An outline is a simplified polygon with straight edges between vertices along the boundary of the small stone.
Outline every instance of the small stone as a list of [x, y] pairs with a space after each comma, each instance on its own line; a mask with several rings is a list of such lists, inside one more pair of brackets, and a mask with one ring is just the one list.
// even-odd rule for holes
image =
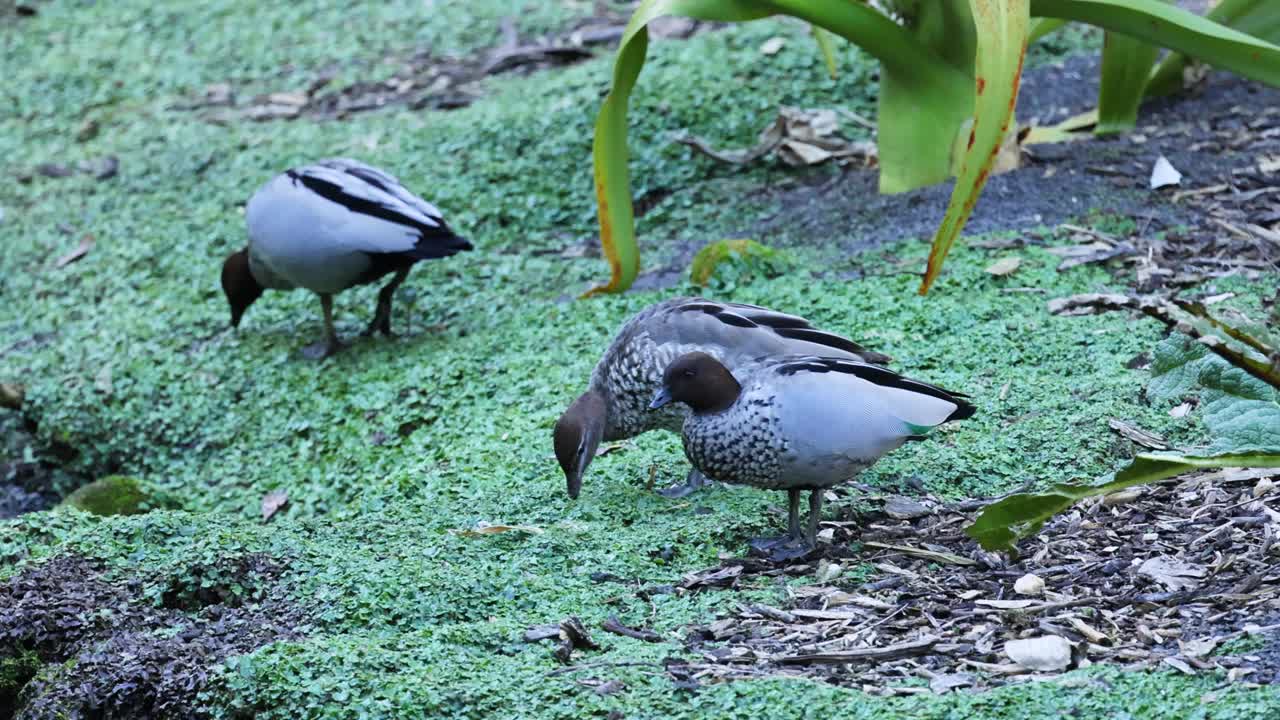
[[1060, 636], [1050, 635], [1046, 636], [1010, 641], [1005, 644], [1004, 653], [1016, 663], [1027, 669], [1050, 672], [1066, 669], [1071, 664], [1072, 654], [1072, 647], [1070, 642]]
[[1021, 577], [1015, 582], [1014, 589], [1016, 593], [1021, 595], [1036, 596], [1042, 594], [1045, 588], [1045, 580], [1034, 574], [1026, 574]]
[[1257, 482], [1252, 491], [1253, 497], [1257, 498], [1272, 492], [1275, 487], [1275, 482], [1269, 478], [1262, 478]]

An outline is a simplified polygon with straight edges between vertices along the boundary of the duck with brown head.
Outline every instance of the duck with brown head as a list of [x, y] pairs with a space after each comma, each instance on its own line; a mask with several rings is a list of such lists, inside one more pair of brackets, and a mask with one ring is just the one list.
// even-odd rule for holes
[[[682, 428], [683, 447], [689, 461], [709, 478], [724, 482], [789, 491], [789, 533], [782, 538], [754, 541], [753, 545], [779, 561], [805, 555], [815, 547], [824, 489], [848, 481], [905, 442], [920, 439], [936, 425], [970, 417], [975, 411], [964, 395], [903, 377], [885, 368], [851, 359], [800, 355], [765, 358], [740, 365], [731, 372], [722, 362], [706, 353], [696, 352], [683, 355], [669, 365], [649, 407], [657, 410], [681, 403], [691, 411]], [[799, 521], [799, 499], [802, 490], [810, 490], [808, 529], [802, 536]]]
[[[653, 413], [647, 408], [655, 390], [661, 386], [664, 368], [677, 356], [692, 351], [706, 352], [730, 367], [760, 356], [813, 352], [884, 363], [888, 356], [866, 350], [846, 338], [816, 329], [806, 319], [756, 306], [717, 302], [700, 298], [677, 298], [652, 305], [635, 314], [622, 326], [592, 372], [587, 391], [569, 406], [554, 427], [553, 444], [571, 497], [576, 497], [600, 443], [630, 438], [652, 430], [679, 432], [688, 411], [678, 405]], [[685, 483], [660, 492], [669, 497], [681, 497], [706, 482], [696, 468], [690, 471]]]
[[351, 159], [331, 159], [292, 169], [275, 177], [256, 192], [246, 207], [249, 246], [229, 255], [222, 265], [221, 282], [231, 313], [231, 326], [238, 327], [246, 311], [267, 289], [288, 290], [305, 287], [320, 297], [324, 319], [325, 339], [303, 351], [310, 357], [327, 357], [342, 348], [333, 323], [332, 296], [353, 286], [373, 283], [390, 274], [393, 278], [380, 290], [374, 317], [364, 334], [390, 334], [392, 296], [417, 261], [444, 257], [473, 248], [469, 242], [454, 233], [434, 206], [407, 190], [397, 179], [378, 169]]

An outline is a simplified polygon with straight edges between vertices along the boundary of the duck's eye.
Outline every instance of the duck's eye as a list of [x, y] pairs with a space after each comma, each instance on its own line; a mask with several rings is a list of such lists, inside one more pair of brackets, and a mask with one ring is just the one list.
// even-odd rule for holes
[[576, 452], [579, 457], [583, 456], [585, 454], [586, 448], [585, 444], [581, 444], [583, 445], [579, 445]]
[[682, 372], [682, 376], [687, 378], [691, 378], [696, 377], [696, 371], [692, 369], [684, 369]]

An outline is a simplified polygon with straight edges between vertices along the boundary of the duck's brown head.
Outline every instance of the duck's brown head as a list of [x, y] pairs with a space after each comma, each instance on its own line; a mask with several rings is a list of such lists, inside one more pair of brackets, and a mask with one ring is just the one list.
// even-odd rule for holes
[[224, 262], [221, 274], [221, 284], [230, 307], [232, 327], [237, 327], [246, 309], [262, 295], [264, 288], [253, 276], [250, 269], [247, 249], [230, 254]]
[[664, 372], [663, 385], [655, 394], [649, 409], [656, 409], [673, 402], [684, 402], [696, 413], [711, 413], [723, 411], [733, 405], [741, 391], [741, 386], [724, 365], [711, 355], [701, 352], [694, 352], [683, 355], [672, 362]]
[[607, 414], [607, 405], [603, 396], [597, 391], [588, 391], [575, 400], [565, 411], [555, 425], [553, 437], [555, 454], [565, 476], [569, 496], [576, 499], [580, 493], [582, 476], [594, 458], [605, 429]]

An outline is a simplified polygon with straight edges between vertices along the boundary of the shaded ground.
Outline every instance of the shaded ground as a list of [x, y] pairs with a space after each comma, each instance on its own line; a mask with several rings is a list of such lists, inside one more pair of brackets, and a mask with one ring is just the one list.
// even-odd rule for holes
[[[1195, 258], [1213, 257], [1208, 273], [1278, 268], [1280, 244], [1239, 229], [1224, 229], [1220, 221], [1251, 222], [1268, 228], [1280, 223], [1280, 194], [1275, 191], [1274, 170], [1263, 173], [1259, 163], [1280, 155], [1280, 91], [1219, 72], [1190, 94], [1145, 103], [1137, 133], [1064, 144], [1027, 146], [1023, 168], [991, 177], [964, 232], [973, 235], [996, 232], [1019, 233], [1074, 221], [1094, 213], [1132, 219], [1132, 233], [1146, 245], [1166, 233], [1174, 233], [1160, 248], [1180, 272], [1196, 270]], [[734, 229], [733, 236], [751, 237], [771, 245], [814, 248], [858, 267], [857, 254], [906, 238], [930, 239], [950, 198], [950, 183], [894, 195], [878, 194], [876, 171], [852, 167], [819, 170], [746, 191], [754, 202], [775, 210], [752, 224]], [[1078, 56], [1027, 71], [1019, 97], [1019, 122], [1050, 125], [1093, 108], [1097, 100], [1098, 57]], [[668, 265], [640, 279], [640, 288], [664, 287], [679, 281], [702, 242], [695, 240], [675, 245]], [[1184, 175], [1181, 186], [1152, 192], [1148, 183], [1156, 158], [1164, 156]], [[852, 270], [844, 276], [855, 277], [862, 271]]]
[[6, 413], [0, 416], [0, 435], [3, 439], [0, 456], [0, 520], [12, 518], [25, 513], [48, 509], [57, 503], [64, 494], [85, 483], [85, 479], [71, 474], [59, 468], [57, 463], [47, 458], [29, 431], [25, 428], [18, 413]]
[[227, 657], [246, 654], [268, 643], [296, 639], [305, 627], [305, 615], [274, 586], [282, 567], [270, 558], [254, 555], [173, 569], [170, 577], [109, 577], [100, 564], [70, 554], [30, 568], [0, 583], [0, 637], [6, 650], [0, 653], [0, 717], [11, 718], [19, 708], [23, 719], [79, 717], [209, 717], [198, 699], [219, 664]]

